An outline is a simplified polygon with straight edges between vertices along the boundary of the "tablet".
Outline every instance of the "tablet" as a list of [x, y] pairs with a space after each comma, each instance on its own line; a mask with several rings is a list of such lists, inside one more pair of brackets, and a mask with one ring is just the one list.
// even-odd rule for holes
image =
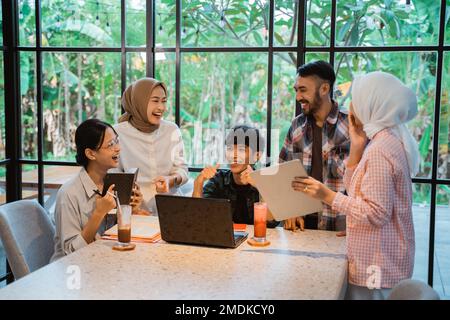
[[132, 192], [133, 187], [137, 177], [138, 172], [138, 168], [134, 168], [124, 172], [110, 172], [105, 176], [103, 189], [102, 196], [104, 196], [111, 185], [115, 184], [114, 190], [118, 192], [119, 201], [121, 205], [126, 205], [130, 204]]
[[280, 221], [295, 217], [323, 211], [323, 207], [322, 202], [307, 195], [301, 192], [293, 190], [291, 185], [295, 176], [307, 177], [308, 175], [299, 159], [290, 161], [253, 171], [250, 175], [253, 179], [258, 190], [272, 213], [275, 220]]

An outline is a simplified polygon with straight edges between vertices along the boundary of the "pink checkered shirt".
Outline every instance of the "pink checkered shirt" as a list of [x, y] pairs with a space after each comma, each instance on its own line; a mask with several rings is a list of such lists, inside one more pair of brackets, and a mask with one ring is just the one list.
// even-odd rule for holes
[[344, 177], [344, 181], [349, 197], [337, 192], [332, 208], [346, 215], [347, 253], [349, 264], [349, 282], [355, 285], [369, 287], [393, 288], [399, 281], [412, 277], [415, 249], [414, 230], [412, 212], [412, 184], [405, 152], [400, 141], [390, 129], [384, 129], [375, 135], [366, 148], [361, 160], [356, 168], [347, 168]]

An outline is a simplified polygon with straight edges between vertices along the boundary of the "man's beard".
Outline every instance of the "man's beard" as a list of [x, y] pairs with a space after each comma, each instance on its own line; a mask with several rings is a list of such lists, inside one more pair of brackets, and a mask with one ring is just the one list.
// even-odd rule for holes
[[301, 104], [306, 103], [309, 105], [309, 109], [307, 110], [306, 110], [302, 108], [302, 112], [306, 115], [313, 115], [318, 112], [319, 109], [323, 102], [323, 101], [319, 94], [318, 89], [317, 91], [316, 89], [315, 94], [313, 101], [309, 101], [304, 99], [299, 101]]

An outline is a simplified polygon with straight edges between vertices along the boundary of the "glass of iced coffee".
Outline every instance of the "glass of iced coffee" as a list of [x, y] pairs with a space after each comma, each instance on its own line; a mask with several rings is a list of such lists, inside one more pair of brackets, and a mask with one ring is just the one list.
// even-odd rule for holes
[[130, 205], [119, 205], [117, 209], [117, 216], [118, 238], [118, 246], [126, 247], [130, 245], [131, 237], [131, 215], [132, 209]]

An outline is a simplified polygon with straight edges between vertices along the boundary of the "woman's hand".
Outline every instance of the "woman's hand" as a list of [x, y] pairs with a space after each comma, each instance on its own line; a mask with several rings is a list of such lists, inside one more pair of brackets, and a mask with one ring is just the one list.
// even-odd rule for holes
[[96, 200], [95, 209], [96, 212], [101, 215], [101, 219], [102, 218], [110, 211], [115, 208], [116, 208], [116, 200], [115, 200], [113, 191], [115, 186], [113, 183], [109, 188], [107, 192], [103, 198], [99, 195], [96, 196]]
[[145, 209], [140, 208], [138, 209], [137, 209], [133, 211], [132, 212], [133, 216], [134, 215], [151, 216], [152, 214], [152, 212], [150, 211], [145, 210]]
[[358, 164], [362, 156], [368, 140], [366, 135], [363, 130], [362, 126], [358, 126], [356, 123], [355, 117], [350, 111], [349, 116], [349, 129], [350, 141], [351, 141], [349, 157], [347, 163], [347, 167], [352, 167]]
[[323, 202], [331, 206], [337, 193], [327, 187], [322, 183], [311, 177], [305, 178], [299, 177], [295, 177], [292, 183], [292, 187], [295, 191], [299, 191]]
[[154, 185], [155, 184], [157, 193], [168, 193], [170, 189], [170, 178], [172, 177], [166, 176], [159, 176], [153, 180]]
[[95, 236], [103, 220], [108, 213], [110, 211], [116, 207], [116, 202], [115, 197], [113, 192], [115, 186], [113, 183], [108, 189], [107, 193], [103, 197], [97, 194], [95, 200], [95, 206], [94, 210], [87, 223], [83, 227], [81, 231], [81, 235], [87, 243], [91, 243], [95, 240]]
[[152, 215], [152, 212], [146, 210], [141, 208], [141, 207], [143, 200], [143, 195], [138, 184], [135, 183], [135, 187], [133, 188], [133, 192], [130, 204], [132, 207], [132, 214], [137, 215], [143, 215], [148, 216]]
[[143, 196], [139, 186], [137, 183], [135, 183], [133, 188], [132, 193], [130, 204], [132, 207], [132, 213], [135, 213], [139, 211], [142, 203], [143, 201]]
[[357, 125], [356, 122], [354, 114], [351, 112], [349, 112], [349, 134], [352, 147], [353, 146], [359, 149], [365, 150], [364, 149], [367, 143], [367, 137], [361, 125]]

